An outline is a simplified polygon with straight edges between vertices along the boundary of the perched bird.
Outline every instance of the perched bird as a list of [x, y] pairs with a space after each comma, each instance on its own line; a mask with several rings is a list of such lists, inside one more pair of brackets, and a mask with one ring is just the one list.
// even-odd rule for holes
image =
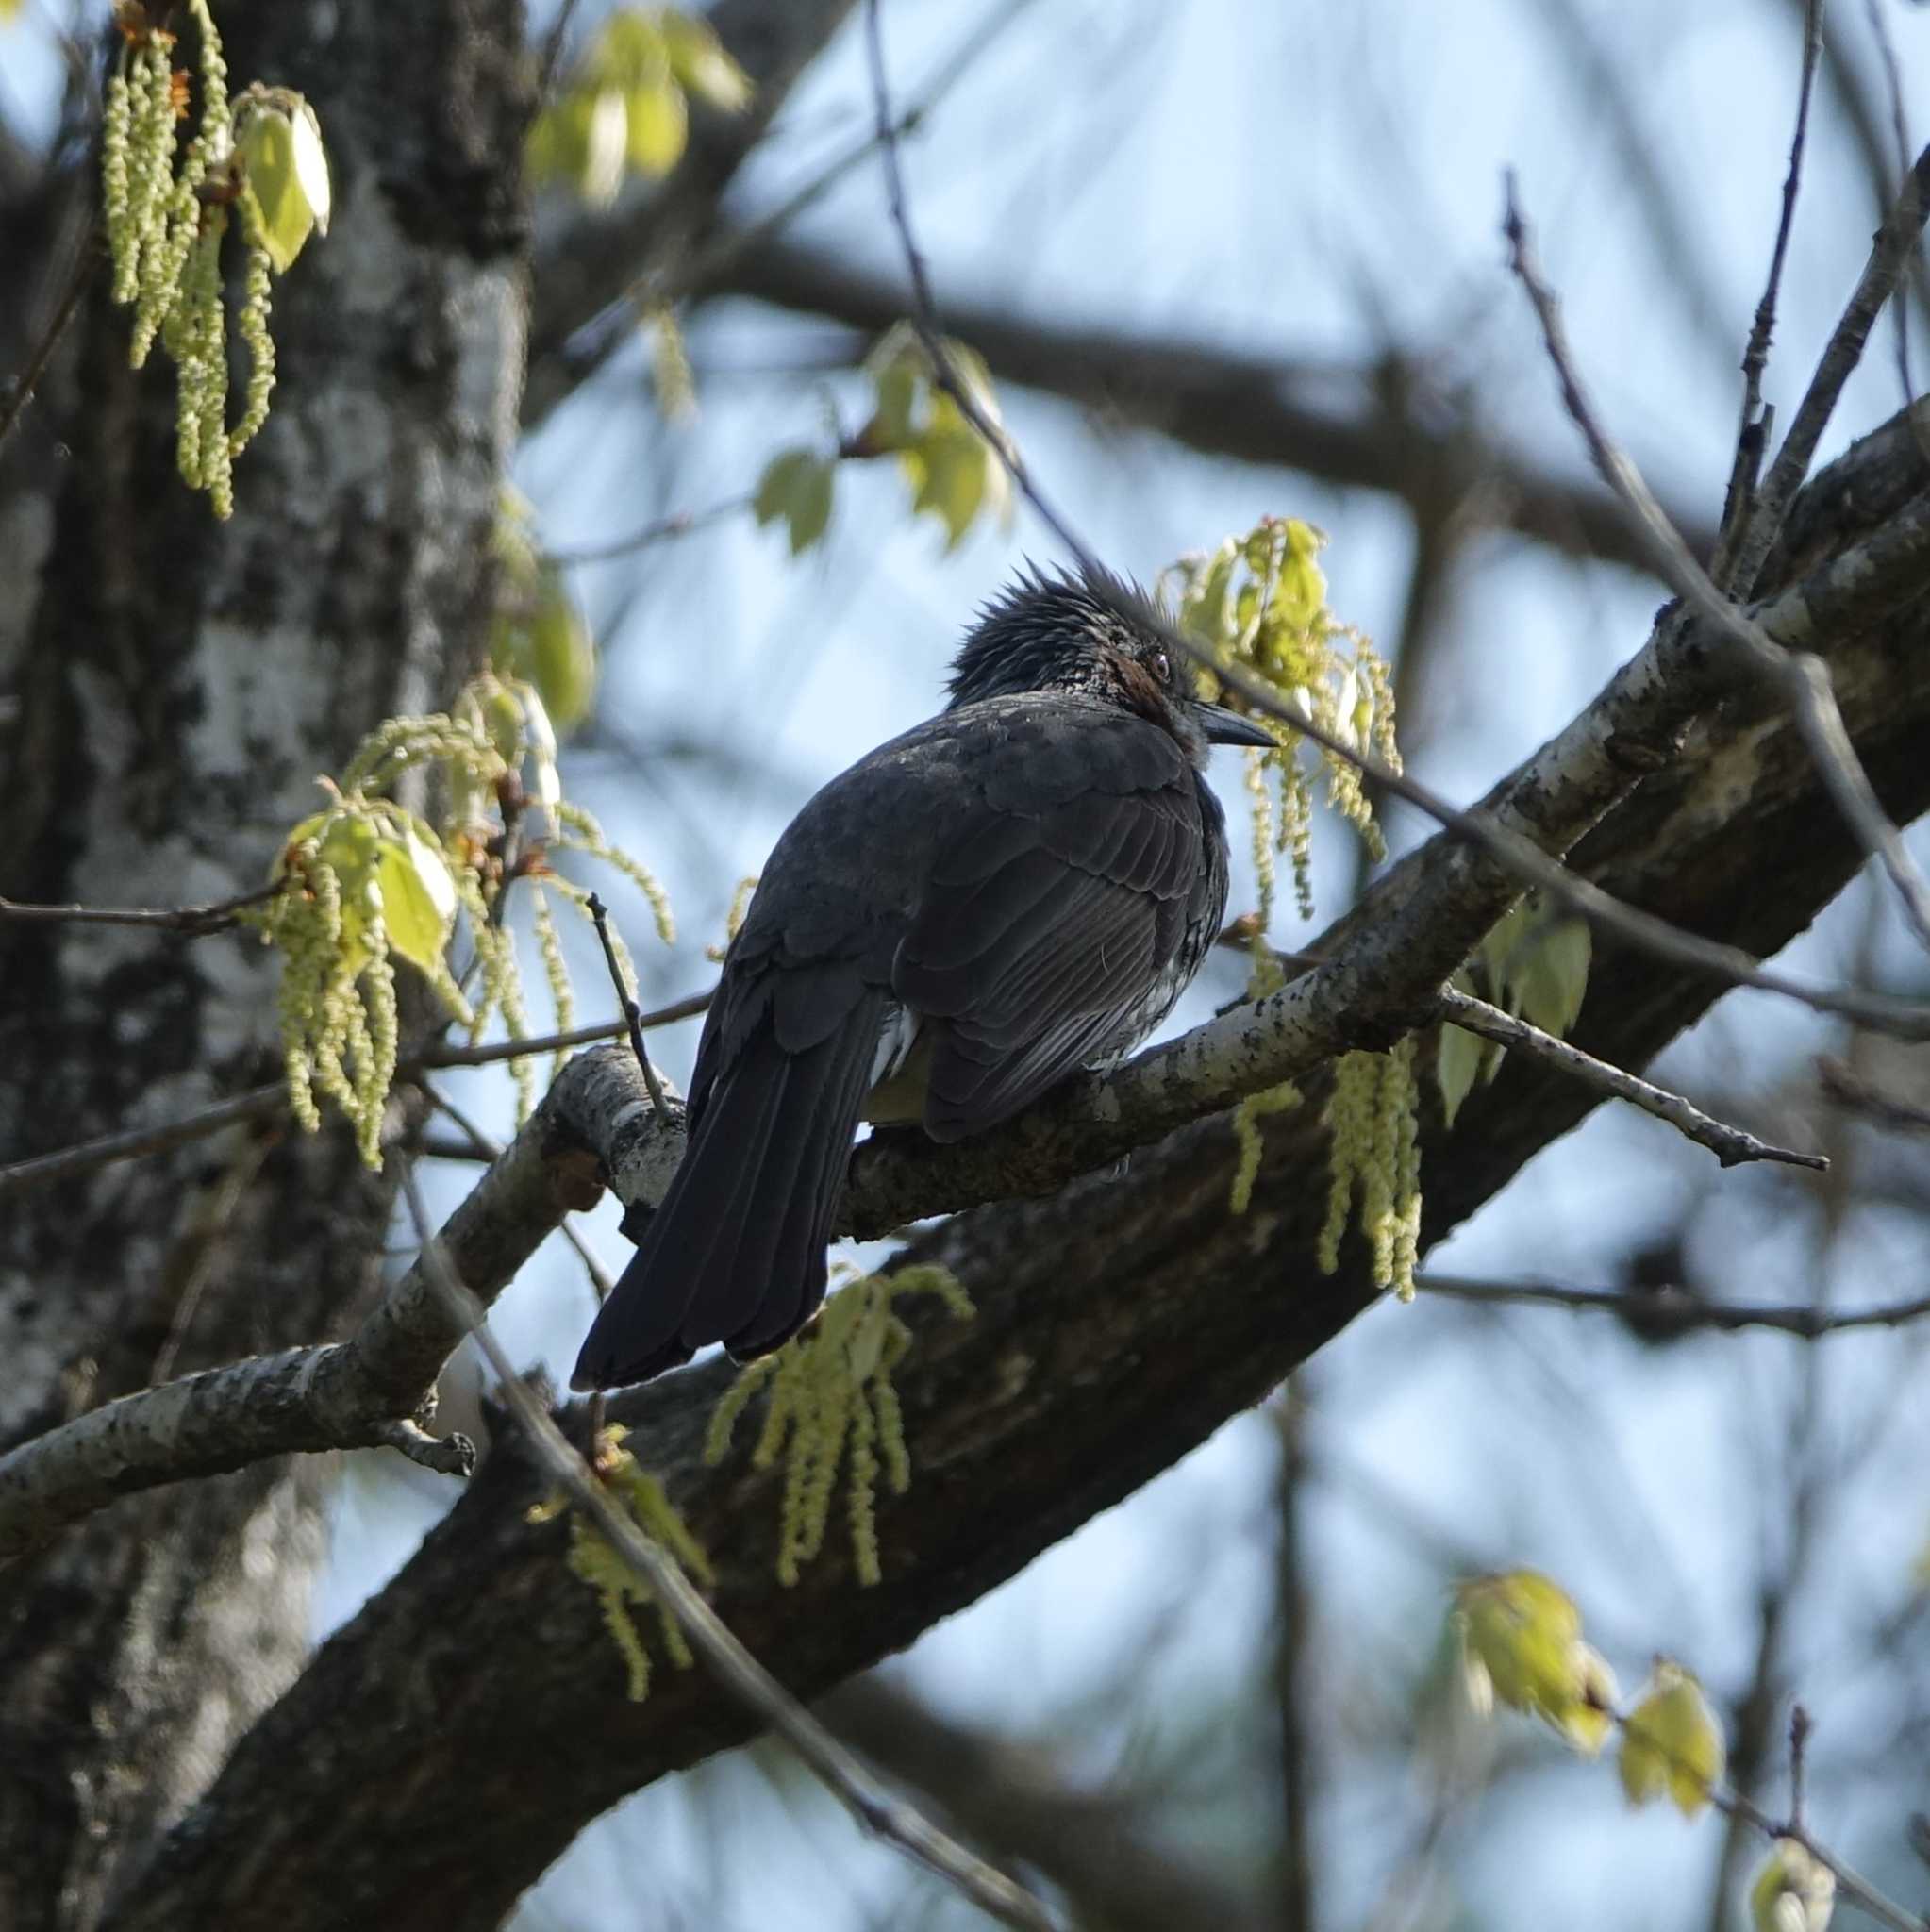
[[956, 658], [949, 708], [870, 754], [817, 792], [779, 839], [728, 954], [703, 1034], [689, 1098], [687, 1153], [580, 1352], [573, 1386], [587, 1390], [645, 1380], [720, 1340], [740, 1358], [773, 1350], [807, 1321], [825, 1293], [825, 1247], [858, 1120], [916, 1120], [939, 1142], [983, 1133], [1078, 1069], [1124, 1054], [1165, 1017], [1216, 940], [1228, 888], [1224, 814], [1202, 775], [1210, 743], [1271, 744], [1256, 724], [1192, 696], [1193, 681], [1140, 592], [1112, 576], [1031, 575], [987, 608]]

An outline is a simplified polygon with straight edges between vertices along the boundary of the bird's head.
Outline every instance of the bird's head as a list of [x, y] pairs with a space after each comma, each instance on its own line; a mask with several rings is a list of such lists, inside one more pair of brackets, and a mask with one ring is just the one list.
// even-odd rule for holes
[[1198, 700], [1191, 668], [1141, 590], [1108, 574], [1047, 575], [1034, 568], [987, 606], [958, 652], [950, 684], [953, 708], [992, 697], [1030, 692], [1078, 692], [1106, 699], [1159, 724], [1179, 741], [1195, 765], [1203, 765], [1212, 742], [1271, 747], [1274, 741], [1261, 726], [1223, 708]]

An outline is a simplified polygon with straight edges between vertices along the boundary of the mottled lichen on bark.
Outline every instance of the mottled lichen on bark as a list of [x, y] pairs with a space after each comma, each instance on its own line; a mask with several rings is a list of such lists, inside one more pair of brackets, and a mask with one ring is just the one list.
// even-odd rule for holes
[[[465, 108], [486, 122], [527, 114], [520, 17], [507, 1], [376, 11], [350, 35], [317, 3], [232, 9], [227, 56], [240, 71], [282, 75], [318, 103], [342, 192], [333, 234], [279, 290], [280, 384], [232, 522], [218, 530], [175, 479], [172, 399], [127, 370], [125, 313], [110, 309], [104, 277], [90, 290], [10, 457], [46, 438], [72, 453], [48, 472], [49, 532], [30, 591], [8, 600], [28, 628], [7, 641], [23, 708], [0, 857], [0, 890], [26, 899], [127, 905], [207, 903], [258, 887], [281, 835], [312, 808], [314, 774], [341, 766], [361, 731], [395, 710], [430, 708], [472, 670], [487, 603], [487, 541], [515, 425], [522, 307], [515, 142], [484, 142], [405, 231], [387, 184], [416, 177], [455, 69], [494, 94]], [[268, 1467], [129, 1501], [5, 1579], [0, 1663], [8, 1683], [58, 1679], [60, 1702], [0, 1699], [0, 1757], [44, 1768], [18, 1805], [0, 1806], [0, 1921], [62, 1932], [87, 1908], [210, 1775], [234, 1738], [286, 1685], [307, 1655], [305, 1599], [321, 1550], [319, 1471]], [[388, 1203], [341, 1134], [249, 1149], [244, 1131], [12, 1202], [0, 1221], [0, 1429], [142, 1384], [176, 1325], [175, 1370], [324, 1335], [374, 1283]], [[184, 946], [163, 936], [13, 926], [0, 933], [7, 1158], [179, 1115], [272, 1074], [275, 982], [258, 950], [229, 935]], [[217, 1241], [202, 1245], [200, 1205], [244, 1157], [260, 1168]], [[144, 1661], [165, 1646], [178, 1699], [141, 1705]], [[251, 1562], [236, 1525], [267, 1515], [278, 1524], [275, 1563]]]

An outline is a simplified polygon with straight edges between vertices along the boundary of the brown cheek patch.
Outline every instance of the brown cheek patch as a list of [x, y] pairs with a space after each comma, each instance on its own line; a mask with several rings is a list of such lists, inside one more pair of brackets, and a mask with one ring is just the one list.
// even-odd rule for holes
[[1166, 696], [1156, 679], [1138, 659], [1120, 652], [1108, 650], [1103, 654], [1120, 702], [1156, 724], [1171, 729], [1170, 710]]

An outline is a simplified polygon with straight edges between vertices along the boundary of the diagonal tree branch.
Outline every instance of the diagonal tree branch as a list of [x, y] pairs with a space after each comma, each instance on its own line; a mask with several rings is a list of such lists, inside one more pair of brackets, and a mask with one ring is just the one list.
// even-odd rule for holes
[[[723, 1363], [694, 1367], [612, 1404], [717, 1564], [717, 1607], [753, 1652], [799, 1695], [813, 1696], [977, 1596], [1246, 1407], [1374, 1299], [1356, 1253], [1329, 1281], [1312, 1264], [1324, 1194], [1317, 1080], [1305, 1108], [1270, 1124], [1251, 1213], [1237, 1220], [1225, 1208], [1235, 1143], [1223, 1119], [1201, 1121], [1135, 1157], [1129, 1173], [959, 1216], [907, 1251], [954, 1269], [980, 1307], [976, 1323], [926, 1328], [898, 1379], [917, 1476], [906, 1499], [880, 1501], [884, 1584], [857, 1594], [846, 1551], [833, 1546], [792, 1591], [773, 1584], [778, 1475], [703, 1463], [703, 1429], [730, 1373]], [[398, 1929], [488, 1926], [591, 1816], [640, 1784], [746, 1736], [746, 1720], [693, 1674], [663, 1673], [644, 1707], [624, 1706], [592, 1601], [563, 1571], [557, 1540], [523, 1523], [541, 1479], [512, 1454], [489, 1461], [454, 1513], [255, 1731], [108, 1923], [120, 1932], [169, 1932], [246, 1911], [296, 1932], [348, 1915]], [[1652, 913], [1759, 953], [1779, 947], [1839, 890], [1858, 862], [1790, 722], [1733, 698], [1684, 722], [1689, 746], [1635, 787], [1610, 788], [1569, 856], [1583, 875]], [[1925, 643], [1924, 583], [1909, 604], [1832, 639], [1832, 665], [1848, 728], [1888, 811], [1904, 820], [1930, 806], [1930, 692], [1913, 672]], [[1595, 1104], [1595, 1095], [1554, 1071], [1512, 1056], [1493, 1087], [1472, 1095], [1452, 1136], [1430, 1119], [1424, 1138], [1429, 1241], [1439, 1238]], [[1576, 1043], [1599, 1058], [1639, 1066], [1706, 1008], [1718, 988], [1611, 941], [1599, 950]], [[1905, 441], [1872, 440], [1811, 486], [1842, 493], [1808, 513], [1814, 538], [1835, 522], [1840, 543], [1922, 490], [1922, 463]], [[1442, 837], [1391, 873], [1357, 921], [1344, 922], [1321, 948], [1329, 960], [1451, 874], [1478, 900], [1488, 861]], [[1360, 943], [1354, 957], [1359, 1011], [1399, 1009], [1407, 991], [1402, 961]], [[1557, 818], [1582, 795], [1549, 764]], [[516, 1832], [477, 1832], [477, 1820], [514, 1815]], [[1513, 800], [1526, 821], [1541, 801], [1531, 790]]]
[[[1486, 841], [1505, 833], [1506, 851], [1565, 854], [1648, 781], [1680, 765], [1697, 706], [1726, 691], [1722, 655], [1697, 630], [1667, 622], [1579, 717], [1488, 795], [1477, 811], [1484, 836], [1443, 838], [1393, 869], [1320, 944], [1315, 966], [1263, 1001], [1243, 1005], [1110, 1073], [1081, 1076], [996, 1132], [943, 1147], [917, 1134], [878, 1134], [856, 1151], [839, 1223], [844, 1232], [873, 1238], [924, 1217], [992, 1201], [1048, 1193], [1265, 1088], [1302, 1077], [1338, 1051], [1387, 1043], [1439, 1015], [1442, 983], [1521, 891], [1521, 879], [1490, 855]], [[27, 1442], [0, 1462], [0, 1556], [20, 1550], [119, 1493], [250, 1462], [274, 1453], [388, 1441], [418, 1412], [459, 1334], [413, 1271], [387, 1292], [349, 1343], [207, 1372], [185, 1395], [175, 1386], [146, 1391]], [[545, 1175], [571, 1148], [613, 1178], [624, 1200], [655, 1203], [681, 1148], [674, 1124], [647, 1134], [626, 1055], [597, 1052], [574, 1061], [551, 1098], [451, 1224], [467, 1278], [495, 1292], [571, 1205]], [[1888, 520], [1770, 607], [1809, 632], [1851, 635], [1916, 595], [1930, 577], [1930, 498], [1894, 499], [1922, 476], [1915, 443], [1883, 436], [1836, 467], [1830, 479], [1861, 512]], [[1619, 1089], [1709, 1139], [1715, 1124], [1627, 1076]], [[1905, 1004], [1862, 1002], [1868, 1017], [1922, 1034], [1930, 1016]], [[1605, 929], [1648, 941], [1670, 924], [1622, 911]], [[1680, 932], [1659, 950], [1672, 964], [1708, 950], [1692, 933]], [[1601, 891], [1551, 862], [1551, 880], [1568, 892]], [[1589, 1056], [1558, 1045], [1553, 1057], [1571, 1072]], [[1749, 983], [1787, 987], [1779, 976], [1744, 969]], [[1746, 1136], [1712, 1141], [1736, 1158]], [[1884, 549], [1877, 540], [1901, 528], [1914, 534]], [[1824, 1005], [1842, 1006], [1849, 995], [1816, 994]], [[579, 1159], [575, 1185], [594, 1194]]]

